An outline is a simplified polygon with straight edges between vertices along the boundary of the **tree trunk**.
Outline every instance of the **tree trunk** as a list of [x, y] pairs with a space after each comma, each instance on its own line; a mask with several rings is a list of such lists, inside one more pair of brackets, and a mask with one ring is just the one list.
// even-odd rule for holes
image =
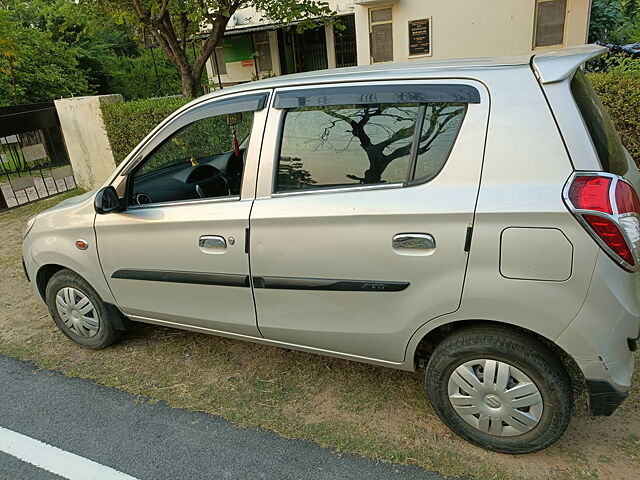
[[242, 0], [233, 0], [228, 6], [227, 12], [219, 13], [210, 13], [205, 9], [204, 17], [211, 23], [212, 28], [208, 37], [203, 42], [200, 50], [191, 66], [186, 53], [188, 40], [187, 29], [190, 24], [186, 11], [173, 12], [180, 16], [181, 36], [179, 40], [172, 21], [171, 13], [168, 9], [170, 0], [164, 0], [160, 11], [156, 16], [139, 0], [132, 0], [134, 9], [142, 23], [149, 26], [151, 34], [167, 57], [180, 73], [182, 93], [186, 97], [195, 97], [199, 95], [201, 77], [207, 61], [222, 37], [231, 16], [240, 6]]
[[198, 96], [199, 92], [199, 83], [194, 76], [193, 72], [189, 70], [190, 71], [181, 71], [181, 81], [182, 93], [184, 97], [189, 98], [194, 98]]

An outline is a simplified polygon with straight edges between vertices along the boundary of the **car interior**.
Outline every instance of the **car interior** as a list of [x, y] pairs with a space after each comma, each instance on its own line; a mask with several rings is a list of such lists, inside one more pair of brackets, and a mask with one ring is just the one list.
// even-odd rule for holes
[[[131, 175], [129, 204], [133, 206], [198, 199], [235, 196], [239, 196], [246, 155], [249, 142], [248, 128], [245, 138], [237, 139], [234, 127], [230, 125], [229, 150], [213, 155], [199, 156], [194, 152], [210, 151], [216, 148], [209, 145], [192, 145], [198, 141], [202, 142], [202, 138], [192, 138], [187, 134], [182, 135], [183, 129], [164, 143], [144, 162]], [[155, 160], [154, 156], [161, 151], [163, 147], [172, 142], [180, 147], [180, 153], [187, 156], [165, 156], [159, 165], [149, 168], [149, 164]], [[235, 144], [238, 140], [243, 142], [239, 145]], [[218, 140], [226, 144], [226, 139]]]

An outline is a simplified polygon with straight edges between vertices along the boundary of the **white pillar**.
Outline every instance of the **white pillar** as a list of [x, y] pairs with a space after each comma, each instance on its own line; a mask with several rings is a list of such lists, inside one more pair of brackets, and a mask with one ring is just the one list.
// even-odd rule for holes
[[332, 25], [326, 25], [325, 28], [326, 43], [327, 63], [328, 68], [336, 68], [335, 43], [334, 30]]
[[281, 75], [282, 73], [281, 69], [279, 51], [277, 31], [273, 30], [268, 32], [268, 34], [270, 49], [272, 65], [272, 70], [275, 75]]
[[354, 12], [355, 18], [357, 57], [357, 65], [371, 65], [369, 37], [369, 11], [367, 7], [357, 4]]
[[90, 190], [100, 187], [113, 172], [116, 167], [102, 115], [101, 105], [105, 103], [112, 103], [124, 101], [120, 94], [109, 95], [78, 97], [55, 100], [55, 104], [74, 175], [77, 185], [85, 189]]

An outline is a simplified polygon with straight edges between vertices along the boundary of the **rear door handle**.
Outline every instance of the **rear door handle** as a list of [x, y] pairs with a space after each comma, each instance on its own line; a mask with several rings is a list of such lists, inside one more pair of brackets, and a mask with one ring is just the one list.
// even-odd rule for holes
[[431, 234], [423, 233], [403, 233], [394, 235], [392, 242], [392, 248], [397, 253], [405, 255], [427, 255], [431, 253], [435, 250], [436, 246], [435, 238]]
[[215, 235], [204, 235], [199, 238], [198, 244], [201, 251], [205, 253], [222, 253], [226, 250], [227, 244], [226, 240], [223, 236]]

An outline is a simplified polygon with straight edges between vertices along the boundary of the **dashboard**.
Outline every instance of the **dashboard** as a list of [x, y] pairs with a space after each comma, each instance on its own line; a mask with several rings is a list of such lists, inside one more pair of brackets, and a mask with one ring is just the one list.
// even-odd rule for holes
[[[240, 156], [236, 156], [233, 151], [214, 156], [197, 159], [198, 165], [193, 166], [188, 158], [176, 165], [156, 170], [143, 175], [133, 177], [133, 186], [132, 203], [136, 205], [187, 200], [192, 199], [218, 197], [232, 195], [239, 195], [245, 150], [240, 150]], [[203, 185], [208, 182], [213, 182], [207, 189], [205, 195], [201, 186], [199, 195], [197, 185]]]

